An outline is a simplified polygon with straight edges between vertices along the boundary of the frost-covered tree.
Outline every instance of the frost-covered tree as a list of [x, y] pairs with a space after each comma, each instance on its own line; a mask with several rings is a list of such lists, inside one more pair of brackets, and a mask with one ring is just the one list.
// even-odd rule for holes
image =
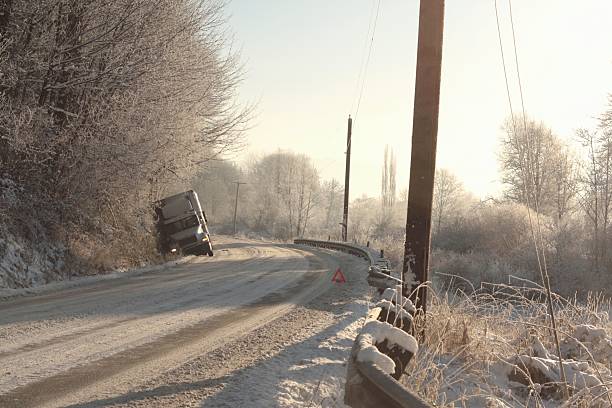
[[578, 137], [586, 152], [586, 159], [583, 164], [580, 175], [580, 188], [579, 201], [588, 221], [591, 245], [591, 256], [596, 270], [600, 271], [602, 267], [612, 268], [612, 252], [609, 248], [612, 244], [612, 235], [610, 229], [612, 218], [612, 97], [610, 107], [601, 117], [599, 125], [595, 131], [583, 129], [578, 131]]
[[249, 184], [248, 211], [252, 227], [258, 231], [264, 231], [280, 238], [286, 239], [305, 234], [314, 215], [314, 209], [319, 205], [320, 182], [318, 172], [307, 156], [280, 151], [273, 154], [266, 155], [249, 166], [247, 180]]
[[464, 192], [462, 184], [453, 173], [446, 169], [436, 169], [433, 198], [432, 220], [435, 226], [434, 233], [439, 233], [443, 224], [453, 211], [457, 211]]
[[392, 149], [385, 145], [381, 184], [380, 214], [379, 212], [375, 233], [378, 236], [382, 236], [388, 233], [392, 222], [393, 212], [396, 200], [396, 171], [397, 167], [396, 163], [396, 159]]
[[119, 0], [115, 1], [95, 0], [11, 0], [1, 2], [0, 41], [0, 171], [26, 188], [46, 210], [56, 212], [48, 220], [82, 223], [98, 220], [106, 214], [113, 214], [113, 219], [146, 209], [152, 199], [159, 198], [170, 184], [187, 180], [202, 163], [237, 146], [248, 112], [235, 105], [235, 93], [241, 76], [236, 55], [228, 54], [223, 31], [222, 2], [214, 0]]
[[396, 159], [392, 149], [385, 145], [383, 168], [381, 182], [381, 201], [383, 213], [388, 214], [391, 212], [395, 204], [396, 198], [396, 170], [397, 168]]

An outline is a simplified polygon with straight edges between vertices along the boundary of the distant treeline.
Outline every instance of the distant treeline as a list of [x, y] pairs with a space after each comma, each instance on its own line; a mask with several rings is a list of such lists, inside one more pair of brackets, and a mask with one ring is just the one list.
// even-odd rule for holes
[[[506, 120], [500, 140], [499, 157], [504, 194], [479, 201], [466, 191], [461, 183], [449, 170], [439, 169], [436, 174], [432, 220], [433, 272], [444, 273], [436, 276], [458, 275], [469, 280], [476, 286], [483, 282], [505, 282], [511, 275], [541, 283], [535, 241], [539, 252], [544, 257], [555, 289], [565, 293], [576, 291], [599, 290], [612, 287], [612, 100], [595, 128], [578, 130], [573, 137], [574, 143], [565, 142], [544, 124], [528, 118], [517, 117]], [[195, 176], [193, 184], [200, 192], [213, 224], [222, 232], [231, 232], [235, 197], [235, 181], [247, 182], [240, 189], [237, 218], [238, 230], [270, 238], [289, 239], [298, 236], [339, 239], [342, 214], [343, 187], [337, 180], [323, 181], [308, 157], [288, 152], [277, 152], [252, 160], [241, 168], [229, 162], [215, 162]], [[381, 174], [381, 195], [377, 197], [362, 197], [351, 200], [349, 215], [349, 239], [383, 248], [398, 268], [402, 263], [407, 201], [407, 191], [396, 192], [394, 153], [386, 149]]]

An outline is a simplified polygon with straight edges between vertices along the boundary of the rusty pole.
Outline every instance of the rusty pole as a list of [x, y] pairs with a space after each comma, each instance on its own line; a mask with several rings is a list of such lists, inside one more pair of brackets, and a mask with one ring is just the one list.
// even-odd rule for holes
[[[444, 0], [421, 0], [420, 5], [415, 94], [413, 116], [413, 125], [409, 192], [407, 214], [406, 235], [403, 270], [404, 294], [406, 296], [413, 292], [411, 299], [416, 306], [426, 310], [427, 296], [427, 287], [416, 288], [422, 283], [428, 281], [432, 206], [438, 125], [444, 16]], [[408, 274], [411, 269], [415, 280]], [[412, 281], [412, 289], [406, 286]]]

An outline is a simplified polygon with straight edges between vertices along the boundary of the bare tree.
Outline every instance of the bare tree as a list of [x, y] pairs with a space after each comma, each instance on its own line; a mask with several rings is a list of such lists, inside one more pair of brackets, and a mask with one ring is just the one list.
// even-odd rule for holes
[[508, 199], [529, 206], [533, 209], [545, 214], [553, 216], [559, 221], [568, 211], [575, 192], [575, 177], [574, 162], [568, 147], [543, 124], [530, 120], [517, 119], [516, 121], [508, 120], [504, 126], [505, 135], [502, 139], [502, 148], [500, 156], [502, 175], [502, 181], [507, 187], [505, 194]]
[[392, 149], [391, 150], [388, 145], [385, 146], [381, 188], [381, 197], [383, 213], [388, 215], [392, 210], [395, 204], [396, 198], [396, 159]]
[[330, 181], [324, 182], [322, 188], [324, 191], [323, 195], [326, 200], [325, 208], [326, 207], [324, 228], [328, 230], [331, 226], [335, 231], [338, 220], [341, 220], [342, 208], [342, 200], [343, 190], [340, 184], [335, 178]]
[[539, 124], [534, 121], [526, 119], [527, 128], [520, 125], [524, 122], [519, 120], [515, 122], [508, 120], [504, 126], [505, 135], [502, 140], [502, 149], [500, 157], [502, 166], [502, 182], [508, 186], [506, 193], [507, 198], [523, 204], [528, 204], [535, 209], [535, 203], [542, 204], [545, 193], [545, 187], [550, 175], [546, 164], [550, 154], [550, 147], [552, 143], [552, 133], [543, 124]]
[[0, 172], [7, 174], [40, 198], [35, 200], [57, 211], [59, 219], [79, 224], [96, 220], [108, 212], [127, 214], [145, 211], [149, 202], [161, 195], [169, 184], [188, 179], [200, 164], [238, 146], [249, 112], [235, 105], [235, 92], [240, 79], [240, 68], [235, 54], [227, 54], [223, 29], [222, 2], [214, 0], [119, 0], [111, 2], [100, 0], [83, 2], [76, 0], [12, 0], [4, 4], [1, 21], [0, 70]]
[[591, 228], [591, 256], [595, 270], [600, 271], [602, 266], [602, 262], [612, 265], [610, 261], [610, 217], [612, 209], [612, 108], [602, 116], [597, 131], [591, 131], [584, 129], [578, 130], [578, 137], [586, 151], [586, 158], [580, 176], [580, 187], [579, 202], [586, 215]]
[[386, 235], [392, 222], [393, 211], [396, 200], [396, 160], [392, 149], [385, 145], [384, 157], [381, 181], [381, 193], [380, 212], [375, 230], [375, 234], [379, 236]]
[[443, 224], [448, 217], [450, 212], [457, 209], [459, 202], [463, 193], [463, 186], [456, 176], [446, 169], [437, 169], [435, 175], [435, 179], [433, 199], [433, 209], [432, 211], [435, 224], [435, 232], [436, 234], [440, 232]]
[[551, 212], [554, 217], [555, 224], [559, 224], [572, 210], [573, 205], [577, 189], [577, 177], [576, 159], [574, 155], [566, 145], [560, 143], [553, 145], [554, 149], [551, 152], [550, 168], [551, 172], [550, 180], [552, 197], [551, 202]]
[[255, 229], [268, 232], [276, 237], [285, 239], [304, 235], [309, 223], [313, 216], [313, 209], [319, 204], [319, 187], [320, 183], [318, 172], [307, 156], [280, 151], [273, 154], [266, 155], [254, 163], [248, 174], [249, 184], [255, 186], [249, 199], [248, 211], [252, 213], [253, 225]]

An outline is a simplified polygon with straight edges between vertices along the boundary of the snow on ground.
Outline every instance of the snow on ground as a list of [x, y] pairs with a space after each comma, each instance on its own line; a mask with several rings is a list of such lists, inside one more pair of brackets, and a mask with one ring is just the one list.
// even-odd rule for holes
[[486, 295], [464, 298], [459, 302], [449, 302], [446, 296], [434, 296], [433, 306], [429, 308], [427, 335], [425, 341], [420, 344], [419, 351], [408, 368], [409, 375], [402, 378], [403, 383], [431, 402], [436, 402], [439, 406], [500, 407], [611, 407], [612, 369], [610, 358], [612, 354], [612, 326], [596, 304], [569, 303], [557, 307], [557, 320], [563, 366], [569, 386], [570, 400], [566, 400], [564, 387], [560, 383], [561, 377], [556, 348], [547, 326], [547, 314], [535, 308], [538, 304], [527, 298], [521, 303], [515, 304]]
[[[31, 287], [15, 288], [2, 287], [3, 262], [8, 263], [13, 262], [9, 260], [0, 259], [0, 300], [4, 300], [16, 297], [31, 295], [37, 295], [77, 287], [88, 285], [107, 280], [115, 279], [128, 276], [136, 276], [151, 272], [162, 270], [178, 265], [194, 261], [195, 256], [188, 256], [156, 265], [151, 265], [139, 268], [129, 269], [118, 269], [105, 273], [96, 275], [84, 276], [68, 277], [69, 280], [59, 280], [48, 283], [41, 279], [40, 284], [35, 284]], [[23, 270], [29, 267], [18, 263], [24, 260], [19, 258], [16, 262]], [[29, 269], [40, 272], [41, 268], [30, 266]], [[17, 259], [14, 254], [10, 259]], [[2, 238], [0, 238], [0, 245], [2, 245]]]
[[[12, 370], [0, 374], [0, 405], [7, 401], [21, 401], [23, 406], [39, 406], [39, 398], [48, 398], [49, 406], [178, 407], [197, 406], [216, 407], [265, 407], [342, 406], [346, 362], [354, 340], [368, 309], [367, 265], [364, 261], [350, 255], [300, 249], [285, 245], [235, 243], [227, 250], [220, 249], [214, 258], [205, 257], [166, 271], [143, 273], [147, 268], [131, 272], [85, 278], [72, 282], [60, 282], [27, 291], [52, 292], [36, 296], [5, 301], [0, 319], [0, 360]], [[331, 283], [331, 277], [339, 265], [349, 281], [344, 284]], [[68, 286], [89, 284], [82, 289], [61, 291]], [[121, 358], [122, 371], [113, 373], [117, 358]]]
[[55, 245], [46, 240], [43, 229], [35, 227], [30, 233], [40, 239], [36, 241], [19, 239], [0, 224], [0, 297], [5, 290], [1, 288], [20, 287], [34, 287], [42, 285], [53, 279], [61, 278], [61, 272], [64, 265], [63, 261], [65, 249], [60, 245]]
[[[276, 402], [280, 407], [344, 407], [343, 400], [346, 371], [346, 363], [356, 336], [363, 323], [363, 318], [366, 307], [364, 301], [346, 306], [348, 311], [338, 315], [339, 321], [318, 335], [307, 341], [274, 362], [280, 368], [277, 372], [282, 375], [278, 380]], [[289, 367], [286, 373], [282, 374], [282, 369], [285, 365]]]
[[586, 324], [576, 325], [575, 331], [572, 337], [567, 339], [562, 346], [562, 351], [563, 355], [579, 360], [586, 361], [592, 356], [595, 360], [610, 365], [612, 362], [612, 339], [608, 337], [605, 329]]
[[[19, 186], [8, 178], [0, 177], [0, 288], [38, 286], [58, 277], [63, 267], [63, 257], [65, 250], [62, 246], [51, 244], [47, 239], [44, 229], [36, 220], [30, 220], [26, 223], [10, 219], [8, 214], [2, 210], [15, 206], [17, 202], [17, 196], [21, 191]], [[23, 232], [24, 237], [18, 237], [7, 228], [8, 223], [15, 224], [24, 224], [19, 227]]]
[[[337, 284], [324, 295], [315, 300], [299, 313], [325, 313], [318, 320], [329, 319], [330, 323], [324, 329], [302, 334], [307, 337], [303, 340], [283, 348], [280, 352], [258, 363], [236, 373], [221, 391], [203, 401], [202, 407], [225, 407], [246, 406], [254, 408], [284, 407], [346, 407], [343, 403], [347, 361], [356, 336], [363, 326], [369, 305], [368, 299], [371, 292], [366, 282], [367, 267], [363, 261], [354, 260], [355, 270], [343, 271], [349, 281], [345, 284]], [[336, 255], [346, 257], [350, 255]]]

